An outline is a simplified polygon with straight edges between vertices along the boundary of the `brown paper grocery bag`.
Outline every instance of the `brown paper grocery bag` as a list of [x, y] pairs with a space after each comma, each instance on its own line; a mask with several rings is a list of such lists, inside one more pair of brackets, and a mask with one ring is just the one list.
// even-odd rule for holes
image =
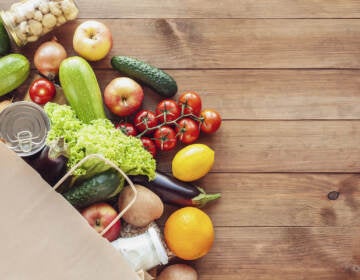
[[113, 280], [136, 280], [140, 279], [132, 270], [120, 253], [115, 250], [108, 241], [95, 232], [72, 206], [49, 186], [35, 171], [5, 145], [0, 142], [0, 209], [1, 217], [0, 240], [0, 278], [6, 280], [96, 280], [100, 279]]

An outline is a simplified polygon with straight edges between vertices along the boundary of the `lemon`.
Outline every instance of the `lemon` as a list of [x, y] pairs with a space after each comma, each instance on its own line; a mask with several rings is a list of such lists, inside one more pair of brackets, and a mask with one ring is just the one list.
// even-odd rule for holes
[[182, 181], [186, 181], [187, 182], [196, 180], [206, 175], [210, 170], [214, 164], [214, 160], [215, 152], [210, 148], [206, 145], [202, 144], [193, 144], [189, 145], [177, 152], [172, 161], [172, 172], [174, 177]]

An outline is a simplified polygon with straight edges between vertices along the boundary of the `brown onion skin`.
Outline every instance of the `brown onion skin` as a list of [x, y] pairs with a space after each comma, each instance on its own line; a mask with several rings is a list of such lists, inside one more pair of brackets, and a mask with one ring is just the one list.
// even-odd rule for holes
[[56, 38], [54, 38], [50, 41], [44, 42], [39, 46], [34, 55], [34, 62], [35, 66], [40, 73], [45, 76], [51, 80], [58, 74], [60, 65], [63, 60], [67, 57], [67, 53], [65, 49], [61, 44], [57, 42]]

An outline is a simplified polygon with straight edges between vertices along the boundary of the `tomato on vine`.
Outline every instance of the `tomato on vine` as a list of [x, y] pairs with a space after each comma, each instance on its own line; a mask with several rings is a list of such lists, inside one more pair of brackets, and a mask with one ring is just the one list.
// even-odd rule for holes
[[180, 117], [181, 111], [181, 110], [177, 102], [171, 99], [166, 99], [158, 103], [158, 104], [156, 108], [156, 114], [159, 122], [164, 123], [168, 122], [173, 121]]
[[176, 133], [172, 127], [166, 125], [156, 129], [154, 133], [154, 139], [156, 147], [162, 151], [167, 151], [171, 150], [176, 146], [177, 142], [176, 137]]
[[193, 91], [189, 91], [182, 93], [179, 97], [178, 102], [181, 109], [182, 107], [182, 112], [185, 114], [193, 114], [197, 116], [201, 113], [202, 103], [201, 98], [199, 94]]
[[116, 128], [121, 130], [125, 135], [130, 136], [136, 136], [137, 134], [137, 132], [133, 124], [125, 122], [121, 122], [115, 126]]
[[141, 140], [144, 147], [149, 153], [151, 153], [154, 158], [156, 157], [157, 150], [155, 144], [150, 138], [146, 137], [141, 137], [140, 140]]
[[200, 128], [202, 132], [210, 134], [211, 133], [213, 133], [218, 130], [221, 125], [222, 121], [220, 114], [216, 111], [211, 109], [206, 109], [202, 111], [200, 115], [200, 121], [201, 123]]
[[[140, 110], [136, 115], [134, 121], [135, 127], [138, 132], [141, 133], [150, 128], [153, 128], [157, 126], [158, 124], [157, 119], [155, 113], [149, 110]], [[150, 130], [145, 133], [146, 135], [151, 134], [152, 131]]]
[[198, 139], [200, 133], [199, 128], [199, 123], [190, 118], [186, 117], [178, 121], [176, 128], [177, 135], [180, 141], [181, 142], [185, 144], [190, 144], [194, 142]]

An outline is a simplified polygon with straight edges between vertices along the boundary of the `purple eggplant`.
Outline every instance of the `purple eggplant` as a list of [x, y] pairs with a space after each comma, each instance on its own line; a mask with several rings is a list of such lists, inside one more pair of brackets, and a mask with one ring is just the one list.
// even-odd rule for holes
[[164, 203], [180, 206], [190, 206], [201, 207], [205, 206], [209, 202], [215, 200], [221, 196], [221, 193], [211, 194], [207, 194], [203, 189], [192, 184], [180, 181], [175, 178], [165, 174], [157, 171], [156, 176], [154, 180], [149, 181], [146, 176], [139, 175], [135, 176], [129, 176], [133, 183], [142, 185], [148, 188], [155, 193], [161, 198]]
[[67, 170], [67, 164], [68, 160], [67, 151], [64, 139], [61, 138], [45, 146], [41, 152], [38, 157], [31, 161], [31, 165], [41, 176], [49, 185], [54, 186], [65, 174]]

